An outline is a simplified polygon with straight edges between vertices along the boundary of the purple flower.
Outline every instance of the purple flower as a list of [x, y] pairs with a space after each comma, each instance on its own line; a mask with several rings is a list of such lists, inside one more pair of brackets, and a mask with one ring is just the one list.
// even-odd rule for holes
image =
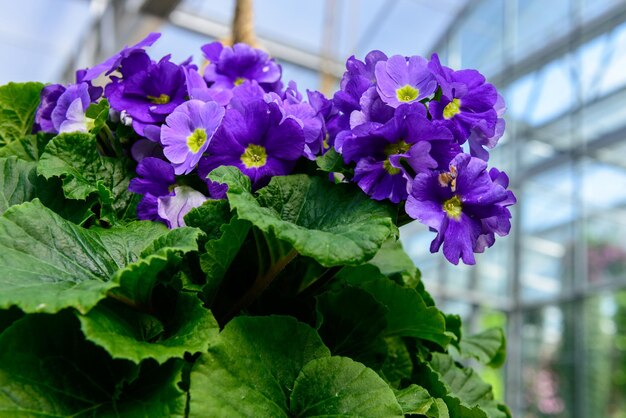
[[51, 117], [53, 111], [57, 105], [59, 97], [64, 93], [66, 89], [63, 85], [57, 84], [52, 84], [44, 87], [41, 92], [41, 101], [36, 111], [34, 123], [33, 132], [43, 131], [49, 133], [58, 133], [53, 124]]
[[303, 155], [305, 141], [302, 127], [292, 118], [284, 118], [277, 103], [267, 103], [262, 100], [248, 102], [242, 112], [233, 108], [227, 110], [221, 126], [215, 135], [208, 148], [209, 156], [200, 159], [199, 172], [201, 178], [205, 178], [214, 169], [223, 165], [228, 165], [237, 167], [252, 180], [253, 189], [257, 189], [267, 183], [272, 176], [288, 174], [299, 157]]
[[302, 96], [298, 91], [295, 82], [290, 81], [289, 86], [282, 99], [277, 93], [270, 93], [265, 98], [267, 102], [277, 102], [283, 111], [285, 116], [292, 118], [298, 122], [303, 129], [305, 138], [305, 143], [304, 154], [308, 159], [313, 160], [320, 154], [323, 148], [323, 142], [325, 138], [324, 124], [324, 120], [313, 107], [308, 103], [302, 100]]
[[137, 207], [137, 215], [140, 220], [152, 220], [163, 221], [158, 212], [158, 198], [169, 195], [171, 186], [175, 184], [175, 176], [173, 167], [168, 163], [160, 159], [151, 157], [146, 157], [140, 161], [136, 169], [138, 177], [133, 178], [130, 182], [129, 187], [129, 191], [139, 194], [144, 195]]
[[[476, 70], [466, 70], [454, 71], [441, 65], [436, 54], [434, 54], [428, 66], [439, 81], [442, 91], [441, 101], [429, 101], [429, 109], [433, 119], [441, 120], [443, 124], [451, 130], [460, 144], [464, 143], [470, 136], [473, 128], [478, 134], [488, 138], [494, 137], [498, 115], [494, 107], [498, 100], [498, 93], [494, 86], [486, 82], [484, 77]], [[502, 102], [502, 109], [504, 108], [504, 103]]]
[[418, 56], [414, 56], [406, 58], [399, 55], [391, 56], [387, 61], [381, 61], [376, 64], [375, 73], [378, 93], [383, 101], [390, 106], [397, 107], [403, 103], [409, 103], [423, 99], [433, 94], [437, 88], [437, 83], [434, 77], [428, 69], [428, 62], [423, 58]]
[[143, 50], [140, 54], [134, 54], [121, 61], [123, 78], [112, 77], [112, 82], [105, 87], [105, 95], [109, 100], [112, 108], [120, 112], [125, 111], [127, 115], [131, 117], [133, 127], [138, 134], [143, 136], [145, 127], [149, 125], [155, 125], [163, 123], [167, 115], [171, 113], [177, 106], [184, 102], [188, 93], [185, 81], [185, 74], [183, 68], [163, 58], [159, 63], [153, 63], [131, 66], [132, 70], [124, 71], [125, 67], [134, 56], [144, 56]]
[[202, 76], [198, 73], [196, 69], [183, 67], [185, 72], [187, 89], [188, 89], [188, 94], [190, 99], [197, 99], [205, 102], [214, 101], [223, 106], [228, 105], [233, 95], [232, 91], [229, 89], [210, 89]]
[[471, 155], [482, 159], [487, 162], [489, 158], [489, 153], [484, 147], [491, 149], [495, 147], [505, 131], [505, 121], [502, 117], [506, 109], [506, 105], [502, 96], [498, 93], [498, 99], [494, 108], [496, 111], [497, 119], [493, 136], [488, 136], [483, 133], [488, 129], [483, 125], [487, 125], [487, 121], [480, 121], [472, 131], [468, 140]]
[[165, 196], [159, 197], [157, 203], [157, 210], [160, 217], [165, 220], [167, 226], [171, 229], [177, 228], [185, 226], [184, 217], [192, 209], [201, 206], [208, 198], [203, 194], [188, 186], [179, 186], [174, 188], [173, 194]]
[[177, 107], [166, 119], [166, 123], [161, 130], [161, 142], [164, 147], [164, 154], [168, 160], [172, 162], [177, 175], [189, 173], [195, 168], [202, 155], [208, 147], [224, 116], [225, 109], [216, 102], [203, 102], [199, 100], [190, 100]]
[[348, 59], [346, 63], [346, 71], [343, 76], [340, 85], [340, 90], [335, 93], [333, 98], [333, 102], [340, 114], [333, 123], [332, 130], [335, 131], [335, 135], [331, 135], [331, 140], [342, 130], [346, 130], [350, 128], [350, 119], [352, 112], [361, 110], [361, 98], [366, 91], [375, 85], [375, 67], [378, 62], [385, 62], [388, 58], [384, 53], [375, 50], [368, 53], [365, 58], [365, 62], [360, 61], [353, 56]]
[[[444, 162], [446, 164], [460, 152], [460, 148], [453, 140], [452, 134], [444, 127], [434, 125], [426, 117], [425, 108], [421, 105], [406, 105], [398, 108], [390, 121], [373, 130], [362, 129], [363, 124], [354, 130], [355, 135], [346, 139], [342, 148], [344, 162], [357, 162], [353, 180], [370, 196], [377, 200], [389, 199], [395, 204], [407, 198], [409, 181], [415, 173], [426, 172], [436, 168]], [[404, 160], [413, 172], [408, 172], [403, 164]], [[442, 161], [434, 159], [433, 155]]]
[[460, 154], [450, 162], [449, 171], [418, 174], [413, 181], [411, 191], [405, 206], [407, 214], [435, 230], [437, 234], [430, 247], [431, 252], [437, 252], [442, 245], [445, 257], [455, 265], [461, 258], [465, 264], [475, 264], [474, 252], [479, 252], [493, 243], [493, 234], [504, 235], [510, 230], [510, 214], [506, 206], [513, 204], [515, 200], [513, 194], [505, 189], [508, 178], [495, 171], [493, 179], [487, 171], [487, 164], [483, 161], [466, 154]]
[[205, 56], [209, 62], [205, 69], [204, 77], [213, 87], [222, 88], [232, 88], [241, 84], [246, 81], [256, 80], [266, 91], [273, 91], [276, 83], [281, 79], [281, 68], [264, 52], [242, 43], [235, 44], [232, 48], [225, 46], [218, 42], [213, 42], [202, 47]]
[[55, 133], [74, 132], [72, 131], [85, 132], [89, 130], [88, 122], [85, 113], [91, 102], [89, 91], [89, 87], [86, 82], [69, 86], [58, 98], [56, 105], [51, 114], [51, 119]]
[[124, 48], [119, 52], [98, 65], [86, 70], [81, 70], [80, 75], [80, 81], [88, 81], [93, 80], [102, 74], [108, 75], [110, 74], [119, 68], [123, 60], [133, 54], [135, 51], [139, 50], [143, 51], [143, 48], [151, 46], [162, 35], [159, 33], [150, 33], [148, 36], [133, 46]]

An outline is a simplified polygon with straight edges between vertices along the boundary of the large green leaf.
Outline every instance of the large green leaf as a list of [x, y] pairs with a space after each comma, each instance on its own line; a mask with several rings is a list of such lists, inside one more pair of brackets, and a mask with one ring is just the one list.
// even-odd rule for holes
[[366, 261], [373, 257], [387, 237], [396, 232], [390, 207], [372, 200], [353, 185], [343, 184], [333, 184], [322, 178], [303, 175], [279, 176], [272, 178], [269, 185], [258, 191], [258, 199], [250, 192], [250, 180], [234, 167], [221, 167], [211, 172], [210, 179], [229, 185], [228, 198], [232, 208], [237, 210], [238, 217], [247, 220], [265, 232], [274, 235], [280, 240], [290, 243], [300, 254], [311, 257], [324, 266], [328, 267], [338, 265], [357, 265]]
[[32, 200], [36, 195], [36, 172], [34, 163], [20, 160], [15, 157], [0, 158], [0, 216], [11, 206]]
[[289, 409], [288, 399], [295, 380], [303, 366], [312, 359], [329, 356], [330, 352], [323, 344], [315, 330], [291, 317], [272, 316], [270, 317], [235, 317], [224, 329], [207, 353], [202, 355], [192, 369], [190, 396], [190, 416], [206, 417], [211, 416], [245, 416], [249, 417], [268, 416], [277, 417], [286, 416]]
[[150, 257], [141, 251], [156, 239], [169, 232], [162, 224], [150, 222], [135, 222], [127, 225], [109, 229], [85, 229], [65, 220], [42, 205], [38, 200], [11, 207], [0, 219], [0, 309], [15, 305], [27, 312], [56, 312], [67, 307], [73, 307], [84, 313], [88, 311], [113, 288], [119, 286], [119, 282], [110, 280], [117, 272], [128, 264], [137, 262], [141, 256]]
[[284, 417], [297, 416], [402, 416], [400, 408], [391, 389], [374, 371], [347, 358], [333, 357], [312, 328], [290, 317], [280, 316], [264, 317], [236, 317], [227, 325], [206, 354], [201, 355], [191, 371], [190, 416]]
[[[169, 266], [177, 264], [182, 260], [179, 255], [198, 250], [197, 242], [202, 232], [195, 228], [184, 227], [172, 230], [154, 239], [146, 248], [141, 251], [139, 259], [135, 261], [131, 258], [127, 259], [128, 263], [124, 268], [117, 271], [111, 280], [122, 285], [113, 291], [117, 297], [133, 301], [137, 305], [141, 307], [149, 307], [153, 288], [159, 277], [159, 273]], [[147, 241], [138, 241], [138, 245], [145, 245]], [[135, 237], [129, 236], [129, 240]], [[141, 236], [136, 237], [141, 240]]]
[[500, 367], [504, 362], [506, 358], [506, 341], [503, 330], [499, 328], [492, 328], [474, 335], [462, 337], [460, 341], [460, 351], [463, 356], [475, 358], [482, 363], [494, 367]]
[[313, 360], [304, 366], [295, 382], [291, 396], [291, 416], [304, 417], [393, 417], [404, 417], [402, 409], [397, 401], [393, 392], [385, 382], [372, 370], [346, 357], [326, 357]]
[[19, 139], [23, 137], [31, 132], [36, 109], [40, 101], [40, 92], [44, 85], [40, 83], [28, 82], [30, 83], [10, 83], [6, 85], [0, 86], [0, 147]]
[[76, 319], [69, 312], [55, 315], [29, 315], [17, 321], [0, 336], [0, 416], [13, 417], [54, 416], [184, 416], [185, 396], [176, 386], [181, 379], [182, 362], [170, 362], [160, 367], [144, 364], [138, 374], [137, 367], [126, 361], [112, 360], [105, 351], [85, 340], [79, 329]]
[[338, 291], [328, 291], [316, 297], [317, 303], [316, 307], [317, 313], [318, 331], [326, 345], [330, 348], [333, 355], [348, 356], [356, 360], [370, 365], [383, 362], [387, 352], [382, 352], [382, 358], [376, 360], [377, 355], [381, 354], [377, 348], [377, 340], [387, 326], [385, 318], [388, 309], [367, 292], [357, 287], [348, 286]]
[[387, 326], [383, 336], [390, 337], [395, 336], [414, 337], [434, 342], [445, 348], [450, 341], [450, 337], [446, 332], [444, 315], [436, 308], [427, 306], [417, 291], [414, 289], [401, 286], [380, 273], [374, 266], [366, 265], [347, 270], [338, 275], [339, 279], [352, 285], [360, 287], [373, 295], [376, 300], [388, 308], [388, 312], [386, 316]]
[[4, 146], [5, 147], [0, 147], [0, 157], [6, 157], [15, 156], [22, 160], [36, 162], [44, 152], [44, 148], [51, 138], [52, 134], [47, 134], [40, 132], [36, 134], [27, 135]]
[[387, 346], [387, 356], [378, 373], [393, 387], [400, 387], [403, 381], [409, 381], [412, 375], [413, 369], [413, 365], [409, 351], [404, 340], [400, 337], [389, 337], [384, 339]]
[[450, 355], [439, 353], [432, 353], [432, 360], [421, 369], [420, 377], [422, 385], [428, 388], [431, 394], [444, 399], [450, 412], [450, 417], [489, 418], [511, 418], [510, 413], [506, 407], [494, 400], [492, 389], [490, 385], [482, 381], [478, 375], [470, 368], [463, 368], [456, 363]]
[[109, 207], [121, 218], [125, 215], [128, 208], [132, 203], [136, 196], [128, 191], [128, 187], [130, 180], [134, 175], [126, 159], [105, 157], [99, 154], [95, 136], [81, 133], [70, 133], [57, 136], [48, 144], [38, 164], [38, 173], [48, 179], [52, 177], [60, 177], [63, 181], [63, 189], [66, 197], [70, 199], [85, 199], [92, 194], [97, 194], [105, 212]]
[[368, 262], [377, 267], [383, 274], [394, 278], [400, 283], [402, 283], [409, 287], [415, 287], [420, 279], [420, 275], [419, 271], [415, 266], [412, 260], [404, 250], [400, 241], [393, 238], [386, 241], [375, 256]]
[[200, 300], [194, 295], [181, 293], [177, 296], [174, 315], [161, 321], [154, 316], [135, 311], [124, 305], [108, 300], [102, 301], [86, 315], [77, 314], [81, 322], [82, 331], [89, 340], [106, 349], [112, 357], [130, 360], [139, 364], [143, 359], [151, 358], [162, 364], [171, 358], [182, 358], [186, 352], [193, 353], [206, 351], [218, 332], [218, 325], [210, 311], [204, 308]]
[[435, 402], [435, 399], [431, 397], [427, 390], [417, 385], [413, 384], [403, 389], [395, 392], [396, 397], [403, 410], [403, 414], [413, 414], [426, 415]]

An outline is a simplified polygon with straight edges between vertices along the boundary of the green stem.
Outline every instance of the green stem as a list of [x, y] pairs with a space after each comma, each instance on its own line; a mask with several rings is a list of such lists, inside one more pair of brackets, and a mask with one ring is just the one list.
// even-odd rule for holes
[[258, 276], [253, 284], [248, 290], [234, 305], [222, 320], [222, 324], [226, 323], [235, 316], [242, 310], [248, 307], [259, 297], [284, 269], [298, 254], [298, 253], [293, 247], [290, 252], [272, 264], [272, 265], [266, 273]]

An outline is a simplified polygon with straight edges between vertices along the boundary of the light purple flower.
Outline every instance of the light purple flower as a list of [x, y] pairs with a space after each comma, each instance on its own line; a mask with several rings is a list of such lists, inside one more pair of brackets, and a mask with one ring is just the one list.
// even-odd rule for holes
[[146, 220], [165, 221], [158, 215], [158, 197], [169, 195], [171, 186], [175, 184], [175, 176], [173, 167], [168, 163], [158, 158], [146, 157], [140, 161], [136, 169], [137, 176], [130, 181], [129, 188], [131, 192], [144, 195], [137, 207], [137, 215], [140, 220]]
[[427, 68], [428, 63], [423, 57], [413, 56], [406, 58], [399, 55], [391, 56], [387, 61], [381, 61], [376, 64], [375, 70], [377, 90], [382, 100], [390, 106], [397, 107], [404, 103], [409, 103], [421, 100], [435, 93], [437, 86], [435, 78]]
[[187, 174], [195, 168], [202, 155], [207, 149], [225, 114], [224, 108], [215, 102], [203, 102], [199, 100], [190, 100], [177, 107], [166, 119], [166, 123], [161, 129], [161, 142], [164, 147], [164, 154], [168, 160], [172, 162], [176, 174]]
[[51, 114], [51, 118], [54, 129], [57, 133], [72, 132], [87, 132], [89, 129], [88, 122], [85, 113], [91, 102], [89, 91], [89, 87], [86, 82], [69, 86], [59, 97], [56, 106]]
[[157, 211], [159, 216], [164, 219], [169, 228], [173, 229], [185, 226], [184, 217], [192, 209], [201, 206], [208, 198], [203, 194], [188, 186], [179, 186], [174, 188], [173, 195], [160, 196], [157, 200]]

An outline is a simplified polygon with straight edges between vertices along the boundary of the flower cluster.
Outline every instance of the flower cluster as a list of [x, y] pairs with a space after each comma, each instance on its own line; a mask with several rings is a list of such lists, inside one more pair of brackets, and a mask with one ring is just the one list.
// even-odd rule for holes
[[[474, 264], [474, 253], [483, 251], [494, 243], [496, 235], [507, 235], [510, 229], [510, 213], [507, 207], [515, 203], [515, 197], [508, 188], [508, 176], [496, 169], [487, 170], [488, 148], [493, 148], [504, 131], [504, 101], [497, 91], [479, 72], [472, 70], [455, 71], [441, 64], [436, 54], [428, 61], [420, 56], [404, 57], [399, 55], [388, 57], [380, 51], [371, 51], [363, 62], [353, 57], [348, 60], [339, 91], [334, 94], [333, 103], [338, 113], [332, 121], [329, 140], [346, 163], [354, 167], [353, 181], [367, 194], [377, 200], [387, 199], [398, 204], [405, 202], [406, 213], [438, 232], [430, 247], [434, 253], [442, 246], [446, 259], [456, 264], [461, 258], [465, 264]], [[466, 144], [470, 154], [463, 152]]]
[[487, 170], [488, 149], [494, 147], [504, 131], [504, 100], [477, 70], [455, 71], [442, 65], [435, 54], [429, 61], [421, 57], [387, 56], [378, 50], [368, 54], [363, 62], [351, 56], [339, 89], [330, 101], [321, 92], [307, 91], [305, 99], [294, 82], [281, 83], [281, 66], [262, 51], [241, 43], [230, 47], [215, 42], [201, 47], [207, 64], [200, 69], [189, 60], [176, 65], [168, 55], [155, 62], [144, 49], [156, 41], [160, 34], [150, 34], [142, 42], [124, 49], [98, 66], [77, 72], [75, 84], [46, 86], [36, 116], [35, 130], [57, 134], [72, 131], [89, 131], [94, 125], [87, 108], [104, 98], [110, 105], [109, 124], [117, 123], [131, 127], [134, 133], [130, 153], [137, 162], [137, 177], [130, 183], [130, 190], [143, 196], [137, 210], [139, 218], [165, 222], [171, 229], [184, 225], [184, 214], [208, 200], [225, 198], [226, 186], [209, 181], [208, 174], [221, 165], [235, 166], [250, 178], [254, 191], [266, 185], [273, 176], [286, 175], [329, 152], [341, 155], [346, 169], [332, 179], [355, 183], [374, 200], [388, 200], [403, 207], [407, 214], [438, 232], [430, 248], [434, 253], [443, 245], [443, 252], [450, 262], [474, 264], [474, 254], [492, 245], [496, 235], [506, 235], [510, 228], [510, 211], [506, 208], [516, 202], [505, 174], [495, 169]]

